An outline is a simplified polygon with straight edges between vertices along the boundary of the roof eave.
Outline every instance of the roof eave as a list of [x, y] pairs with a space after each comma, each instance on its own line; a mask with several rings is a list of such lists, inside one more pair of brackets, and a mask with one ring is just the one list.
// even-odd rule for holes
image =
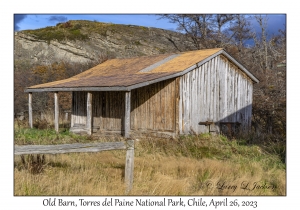
[[128, 87], [124, 86], [113, 86], [111, 87], [71, 87], [67, 88], [69, 87], [45, 88], [27, 88], [24, 92], [30, 93], [31, 92], [64, 92], [81, 91], [130, 91], [130, 89]]
[[246, 75], [250, 77], [253, 82], [258, 83], [259, 83], [259, 80], [251, 73], [242, 65], [235, 59], [225, 51], [223, 50], [221, 50], [221, 51], [217, 53], [225, 55], [231, 62], [232, 62], [242, 70]]

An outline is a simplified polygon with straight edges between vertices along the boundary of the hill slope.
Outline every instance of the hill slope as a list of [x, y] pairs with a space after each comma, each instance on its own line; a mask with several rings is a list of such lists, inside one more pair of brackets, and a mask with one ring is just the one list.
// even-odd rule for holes
[[156, 28], [152, 28], [140, 26], [112, 24], [97, 22], [79, 20], [77, 21], [69, 21], [65, 23], [60, 23], [55, 26], [34, 30], [26, 30], [15, 33], [15, 45], [14, 54], [16, 60], [30, 60], [32, 63], [47, 64], [63, 60], [69, 62], [87, 63], [98, 59], [104, 55], [110, 57], [119, 57], [117, 58], [159, 54], [170, 52], [193, 50], [193, 44], [182, 34], [171, 31]]

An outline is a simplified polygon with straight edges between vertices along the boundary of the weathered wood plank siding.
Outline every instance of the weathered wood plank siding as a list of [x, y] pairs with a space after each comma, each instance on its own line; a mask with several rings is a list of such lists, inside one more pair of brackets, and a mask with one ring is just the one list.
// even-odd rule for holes
[[94, 127], [99, 127], [99, 132], [112, 131], [116, 132], [121, 135], [121, 131], [124, 130], [123, 123], [124, 119], [125, 107], [125, 92], [118, 92], [114, 91], [108, 92], [109, 91], [105, 92], [93, 92], [95, 95], [93, 103], [94, 105], [94, 112], [93, 117]]
[[85, 92], [73, 92], [72, 97], [72, 108], [71, 123], [71, 127], [78, 126], [76, 125], [81, 125], [85, 126], [86, 124], [87, 108], [86, 110], [87, 104], [87, 93]]
[[[109, 91], [103, 92], [91, 92], [93, 96], [92, 99], [92, 118], [93, 132], [100, 132], [98, 133], [107, 132], [116, 132], [117, 134], [121, 134], [121, 131], [124, 130], [122, 123], [124, 119], [125, 103], [125, 92]], [[87, 92], [73, 92], [72, 121], [72, 127], [77, 124], [81, 125], [86, 128], [87, 116]]]
[[[180, 94], [178, 115], [179, 125], [179, 133], [186, 134], [193, 133], [218, 132], [220, 131], [219, 122], [237, 122], [241, 123], [243, 129], [249, 129], [251, 124], [251, 119], [253, 82], [240, 70], [227, 59], [221, 55], [214, 58], [184, 75], [180, 79], [180, 86], [179, 90]], [[198, 124], [203, 121], [211, 121], [215, 123], [215, 125], [207, 126]]]
[[125, 92], [125, 103], [124, 120], [123, 124], [124, 130], [124, 136], [125, 138], [129, 138], [130, 136], [130, 119], [131, 107], [130, 109], [131, 101], [131, 92], [129, 91], [127, 92]]
[[175, 133], [176, 127], [176, 123], [175, 119], [176, 113], [176, 96], [175, 92], [176, 88], [176, 79], [171, 79], [136, 89], [132, 90], [131, 101], [131, 131], [138, 133], [145, 133], [153, 131], [170, 132]]

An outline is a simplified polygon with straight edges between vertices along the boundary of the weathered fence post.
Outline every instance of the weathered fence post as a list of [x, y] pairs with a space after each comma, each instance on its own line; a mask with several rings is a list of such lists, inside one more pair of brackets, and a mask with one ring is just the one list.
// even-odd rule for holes
[[131, 188], [132, 190], [133, 180], [134, 162], [134, 140], [128, 140], [126, 141], [127, 143], [126, 161], [125, 166], [125, 175], [126, 193], [130, 192]]
[[75, 153], [86, 152], [96, 152], [112, 150], [122, 150], [127, 149], [126, 155], [125, 170], [125, 179], [126, 189], [125, 193], [129, 193], [131, 191], [133, 184], [134, 159], [134, 140], [126, 140], [126, 144], [123, 142], [116, 142], [94, 143], [87, 143], [83, 144], [79, 143], [70, 144], [50, 145], [23, 145], [21, 146], [15, 145], [14, 152], [15, 155], [38, 154], [59, 154], [77, 152]]
[[33, 124], [32, 109], [32, 94], [33, 93], [29, 92], [28, 105], [29, 111], [28, 109], [29, 117], [29, 124], [30, 128], [33, 128]]

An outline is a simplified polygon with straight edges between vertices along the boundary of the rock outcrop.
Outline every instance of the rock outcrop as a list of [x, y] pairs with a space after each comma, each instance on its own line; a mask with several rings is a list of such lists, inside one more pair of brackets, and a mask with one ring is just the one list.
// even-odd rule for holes
[[[193, 50], [193, 43], [183, 34], [161, 29], [138, 26], [127, 25], [109, 24], [87, 21], [69, 21], [69, 28], [62, 28], [60, 23], [54, 27], [47, 27], [44, 32], [43, 29], [15, 32], [14, 56], [16, 60], [28, 60], [32, 63], [47, 64], [57, 61], [62, 61], [84, 63], [94, 62], [104, 55], [110, 58], [116, 57], [120, 58], [138, 56], [160, 54], [170, 52]], [[76, 31], [77, 34], [82, 34], [88, 38], [84, 39], [76, 38], [69, 39], [67, 35], [63, 40], [61, 37], [55, 38], [55, 33], [62, 33], [61, 30], [66, 33], [70, 30]], [[76, 29], [72, 29], [72, 26], [76, 26]], [[51, 32], [50, 35], [46, 34]], [[48, 38], [51, 35], [52, 37]]]

